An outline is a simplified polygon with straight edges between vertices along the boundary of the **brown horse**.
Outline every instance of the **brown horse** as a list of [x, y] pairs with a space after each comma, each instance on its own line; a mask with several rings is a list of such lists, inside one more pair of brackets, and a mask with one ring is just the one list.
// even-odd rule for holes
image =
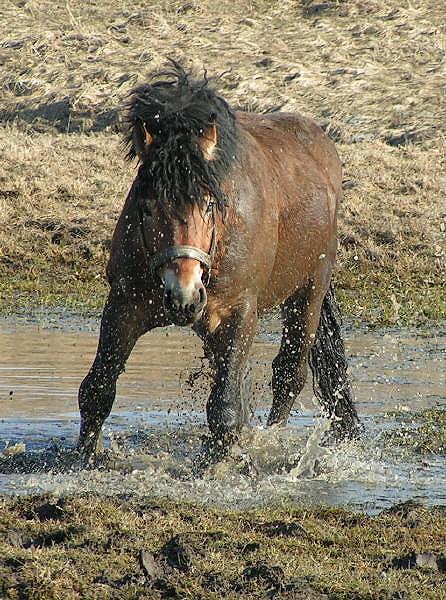
[[108, 271], [110, 294], [104, 310], [96, 359], [78, 391], [81, 421], [79, 449], [87, 459], [94, 453], [101, 427], [111, 411], [118, 379], [138, 337], [152, 329], [170, 324], [191, 325], [203, 341], [206, 355], [212, 360], [215, 376], [206, 409], [213, 447], [227, 448], [246, 420], [241, 385], [259, 314], [280, 305], [283, 319], [283, 336], [279, 352], [273, 363], [273, 403], [267, 424], [286, 423], [295, 399], [305, 383], [308, 361], [312, 369], [314, 386], [324, 411], [332, 420], [332, 428], [337, 437], [355, 436], [358, 420], [346, 372], [346, 361], [331, 283], [337, 245], [336, 236], [337, 206], [341, 197], [341, 164], [333, 144], [313, 120], [296, 114], [278, 113], [263, 115], [232, 111], [225, 101], [204, 81], [193, 80], [176, 62], [171, 69], [134, 90], [128, 104], [128, 158], [139, 158], [140, 166], [114, 233]]

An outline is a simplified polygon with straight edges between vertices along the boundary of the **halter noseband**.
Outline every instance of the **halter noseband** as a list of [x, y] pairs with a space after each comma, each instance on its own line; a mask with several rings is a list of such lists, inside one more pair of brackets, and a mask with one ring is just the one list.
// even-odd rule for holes
[[[178, 245], [170, 246], [154, 254], [150, 254], [148, 250], [145, 235], [145, 228], [143, 227], [143, 240], [150, 269], [153, 274], [156, 274], [159, 267], [166, 263], [179, 258], [190, 258], [199, 261], [207, 270], [207, 278], [206, 285], [210, 280], [212, 263], [216, 253], [217, 244], [216, 227], [215, 205], [212, 205], [212, 217], [213, 223], [211, 243], [209, 252], [207, 253], [197, 247], [186, 245]], [[143, 226], [144, 214], [143, 212], [141, 222]]]

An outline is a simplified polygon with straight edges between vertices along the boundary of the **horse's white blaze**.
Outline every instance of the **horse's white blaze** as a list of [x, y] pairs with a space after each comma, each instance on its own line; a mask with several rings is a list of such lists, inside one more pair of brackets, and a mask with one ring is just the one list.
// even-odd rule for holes
[[195, 290], [202, 282], [203, 269], [201, 263], [195, 260], [192, 268], [188, 268], [187, 273], [183, 273], [178, 267], [178, 265], [171, 264], [165, 268], [162, 278], [165, 288], [173, 291], [176, 289], [181, 289], [184, 295], [193, 295]]

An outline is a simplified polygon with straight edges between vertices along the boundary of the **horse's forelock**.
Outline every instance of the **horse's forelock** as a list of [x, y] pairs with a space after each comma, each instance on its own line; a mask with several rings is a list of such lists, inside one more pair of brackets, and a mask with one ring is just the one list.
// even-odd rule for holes
[[[135, 128], [144, 127], [153, 142], [145, 148], [140, 171], [156, 200], [173, 202], [180, 208], [184, 202], [201, 202], [205, 193], [213, 196], [223, 211], [225, 202], [220, 185], [237, 154], [238, 132], [234, 115], [227, 103], [209, 87], [206, 73], [202, 80], [193, 79], [179, 64], [173, 62], [173, 68], [155, 76], [149, 82], [134, 89], [127, 104], [127, 118], [128, 130], [124, 142], [127, 148], [127, 158], [132, 159], [138, 154], [135, 144]], [[216, 124], [218, 133], [216, 150], [213, 160], [206, 160], [198, 142], [212, 123]]]

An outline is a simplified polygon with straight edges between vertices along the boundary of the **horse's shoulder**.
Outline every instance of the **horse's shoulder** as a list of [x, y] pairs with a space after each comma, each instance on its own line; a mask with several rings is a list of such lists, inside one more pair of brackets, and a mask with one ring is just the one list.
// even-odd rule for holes
[[280, 112], [266, 114], [246, 113], [237, 113], [237, 119], [242, 130], [250, 134], [261, 148], [269, 151], [268, 156], [276, 156], [278, 163], [283, 166], [285, 155], [291, 160], [300, 164], [310, 159], [316, 166], [316, 173], [325, 173], [324, 177], [328, 176], [334, 189], [339, 189], [341, 184], [341, 163], [334, 144], [314, 119], [297, 113]]
[[314, 119], [297, 113], [285, 112], [279, 112], [263, 114], [240, 112], [236, 114], [238, 122], [242, 129], [250, 134], [262, 143], [266, 143], [269, 146], [281, 145], [287, 136], [289, 141], [294, 138], [295, 141], [301, 149], [306, 148], [307, 150], [318, 148], [322, 151], [332, 153], [334, 149], [334, 145]]

